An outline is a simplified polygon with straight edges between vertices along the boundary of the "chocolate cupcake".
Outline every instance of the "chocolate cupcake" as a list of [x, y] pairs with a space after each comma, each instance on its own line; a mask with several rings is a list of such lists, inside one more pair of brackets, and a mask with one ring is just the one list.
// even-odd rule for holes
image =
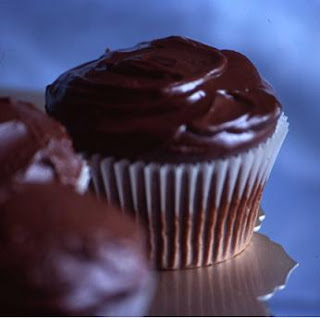
[[225, 260], [241, 252], [251, 240], [263, 188], [288, 129], [288, 124], [272, 88], [262, 78], [252, 63], [242, 54], [228, 50], [219, 50], [186, 38], [170, 37], [140, 44], [130, 50], [108, 51], [98, 59], [79, 66], [61, 75], [46, 91], [46, 111], [66, 126], [78, 150], [86, 153], [91, 159], [94, 185], [98, 193], [147, 224], [151, 256], [159, 267], [171, 269], [207, 265]]
[[81, 192], [86, 190], [89, 179], [89, 168], [81, 158], [74, 152], [71, 140], [62, 125], [37, 109], [32, 104], [4, 97], [1, 97], [0, 103], [0, 197], [8, 184], [17, 183], [40, 182], [38, 183], [57, 182], [71, 186]]
[[68, 187], [57, 184], [26, 184], [15, 185], [6, 200], [0, 204], [1, 219], [0, 226], [0, 311], [2, 315], [30, 316], [116, 316], [141, 315], [145, 314], [151, 293], [153, 281], [148, 266], [144, 240], [140, 228], [127, 216], [97, 200], [88, 194], [80, 195]]

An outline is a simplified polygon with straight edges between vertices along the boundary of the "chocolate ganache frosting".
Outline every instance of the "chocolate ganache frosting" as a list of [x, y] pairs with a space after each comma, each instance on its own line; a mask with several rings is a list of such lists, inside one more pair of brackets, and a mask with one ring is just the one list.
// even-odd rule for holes
[[62, 74], [46, 91], [46, 109], [48, 113], [65, 124], [74, 140], [76, 149], [92, 154], [97, 153], [107, 156], [137, 160], [168, 162], [190, 162], [221, 158], [239, 153], [257, 145], [272, 135], [281, 112], [281, 107], [273, 92], [271, 86], [264, 81], [252, 63], [242, 54], [228, 50], [219, 50], [184, 37], [173, 36], [139, 44], [135, 48], [113, 51], [108, 50], [98, 59], [81, 65]]
[[83, 162], [79, 156], [74, 153], [71, 140], [67, 134], [64, 127], [29, 103], [16, 100], [4, 97], [0, 98], [0, 199], [4, 195], [9, 184], [16, 183], [41, 182], [42, 183], [57, 181], [67, 185], [76, 186], [83, 166]]

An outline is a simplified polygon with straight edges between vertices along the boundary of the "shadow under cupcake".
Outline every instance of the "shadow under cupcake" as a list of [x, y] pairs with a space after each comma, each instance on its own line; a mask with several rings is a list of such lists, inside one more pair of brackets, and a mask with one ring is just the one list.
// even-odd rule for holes
[[137, 221], [146, 224], [150, 256], [158, 268], [172, 269], [203, 266], [227, 260], [239, 253], [248, 245], [253, 233], [263, 189], [288, 130], [288, 123], [270, 85], [263, 80], [254, 66], [245, 56], [233, 51], [216, 49], [183, 37], [170, 37], [140, 44], [131, 49], [112, 51], [107, 50], [99, 59], [86, 63], [64, 73], [46, 89], [46, 109], [49, 114], [64, 124], [72, 137], [77, 150], [86, 154], [90, 164], [95, 192], [100, 196], [105, 196], [110, 203], [120, 206], [121, 210], [134, 215]]

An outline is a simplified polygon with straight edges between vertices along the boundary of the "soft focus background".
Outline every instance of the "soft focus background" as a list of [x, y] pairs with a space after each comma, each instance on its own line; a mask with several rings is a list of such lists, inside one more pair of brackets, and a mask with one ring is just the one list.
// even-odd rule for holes
[[16, 89], [41, 91], [61, 73], [77, 64], [99, 57], [107, 46], [114, 49], [132, 46], [138, 42], [174, 34], [187, 36], [219, 48], [227, 48], [240, 51], [250, 58], [269, 82], [274, 86], [290, 121], [290, 132], [281, 151], [264, 195], [263, 206], [268, 215], [261, 230], [273, 240], [283, 245], [285, 249], [300, 265], [292, 274], [285, 290], [279, 292], [269, 302], [271, 312], [275, 315], [320, 315], [320, 135], [318, 131], [320, 116], [320, 0], [276, 0], [270, 1], [226, 0], [99, 0], [0, 0], [0, 90]]

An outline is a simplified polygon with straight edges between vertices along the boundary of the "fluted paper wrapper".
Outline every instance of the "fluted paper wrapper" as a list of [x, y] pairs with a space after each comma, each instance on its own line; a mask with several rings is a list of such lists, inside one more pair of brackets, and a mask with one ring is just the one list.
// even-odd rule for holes
[[104, 158], [93, 156], [90, 162], [92, 173], [94, 189], [98, 196], [106, 196], [108, 203], [119, 205], [122, 210], [133, 214], [137, 221], [145, 224], [147, 228], [150, 256], [158, 268], [171, 269], [204, 266], [226, 260], [241, 252], [249, 242], [253, 233], [258, 213], [261, 196], [263, 188], [288, 130], [287, 118], [281, 114], [274, 134], [266, 142], [248, 151], [226, 159], [192, 164], [165, 164], [137, 162], [131, 162], [127, 160], [116, 160], [110, 157]]

